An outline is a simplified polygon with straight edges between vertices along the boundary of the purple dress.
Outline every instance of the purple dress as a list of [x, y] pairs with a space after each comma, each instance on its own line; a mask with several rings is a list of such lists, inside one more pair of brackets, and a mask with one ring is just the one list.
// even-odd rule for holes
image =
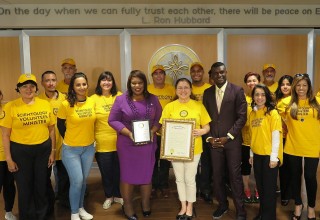
[[128, 96], [126, 92], [122, 95], [117, 97], [111, 110], [109, 117], [109, 125], [116, 130], [118, 136], [117, 141], [117, 149], [120, 165], [120, 177], [121, 181], [131, 184], [151, 184], [153, 169], [155, 161], [155, 152], [157, 147], [156, 136], [155, 134], [153, 138], [153, 142], [144, 145], [136, 146], [130, 138], [120, 133], [121, 130], [125, 127], [131, 131], [132, 131], [132, 120], [150, 119], [150, 127], [155, 126], [160, 127], [159, 120], [161, 116], [162, 110], [161, 106], [157, 97], [153, 95], [150, 96], [148, 100], [136, 101], [132, 101]]

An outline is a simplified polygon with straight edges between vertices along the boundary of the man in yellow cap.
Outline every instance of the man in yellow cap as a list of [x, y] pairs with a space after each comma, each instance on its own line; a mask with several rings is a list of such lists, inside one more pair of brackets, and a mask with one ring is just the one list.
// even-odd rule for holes
[[[165, 83], [166, 73], [163, 65], [154, 65], [151, 72], [153, 83], [148, 85], [148, 91], [153, 94], [157, 96], [163, 109], [165, 105], [172, 101], [175, 95], [175, 90], [173, 86]], [[161, 137], [157, 132], [157, 141], [158, 147], [156, 151], [156, 161], [153, 174], [152, 181], [152, 185], [153, 189], [152, 192], [152, 196], [155, 197], [156, 195], [156, 190], [160, 190], [164, 198], [169, 197], [169, 187], [168, 180], [169, 176], [170, 162], [166, 160], [160, 159], [160, 155]]]
[[278, 86], [278, 84], [279, 83], [275, 82], [276, 68], [274, 64], [266, 64], [263, 66], [263, 70], [262, 72], [264, 79], [263, 84], [265, 84], [269, 89], [273, 95], [274, 97], [274, 94]]
[[[201, 162], [201, 170], [198, 169], [197, 180], [196, 178], [197, 183], [197, 187], [200, 192], [200, 196], [208, 203], [212, 203], [212, 198], [211, 194], [212, 188], [212, 173], [211, 162], [210, 147], [203, 139], [203, 151], [200, 158]], [[204, 82], [203, 78], [204, 74], [204, 68], [202, 63], [198, 62], [193, 62], [190, 66], [190, 74], [192, 81], [192, 92], [196, 97], [197, 101], [202, 103], [203, 95], [204, 91], [211, 86], [211, 84]]]
[[67, 58], [63, 60], [61, 64], [62, 67], [61, 70], [64, 75], [64, 79], [60, 81], [57, 85], [56, 89], [60, 92], [66, 94], [67, 94], [71, 78], [77, 70], [75, 60], [71, 58]]

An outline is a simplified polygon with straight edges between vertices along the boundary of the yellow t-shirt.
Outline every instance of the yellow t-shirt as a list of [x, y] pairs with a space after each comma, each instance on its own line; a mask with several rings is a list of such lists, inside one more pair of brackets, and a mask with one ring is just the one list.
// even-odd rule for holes
[[272, 147], [272, 131], [280, 131], [280, 144], [278, 153], [278, 157], [281, 164], [283, 160], [283, 152], [282, 123], [281, 118], [277, 111], [273, 110], [268, 114], [265, 115], [266, 108], [255, 111], [251, 111], [249, 118], [249, 123], [251, 138], [251, 149], [255, 154], [262, 155], [271, 155]]
[[197, 101], [202, 103], [203, 98], [203, 94], [206, 89], [212, 86], [210, 85], [212, 84], [207, 83], [203, 83], [205, 84], [199, 87], [193, 85], [192, 88], [192, 92], [195, 96]]
[[49, 133], [48, 126], [54, 125], [56, 123], [56, 119], [52, 111], [51, 104], [50, 106], [49, 102], [36, 97], [33, 104], [25, 104], [22, 100], [22, 98], [19, 98], [8, 103], [4, 106], [5, 116], [0, 125], [7, 128], [11, 128], [10, 140], [17, 143], [28, 145], [33, 145], [40, 144], [46, 141], [49, 137]]
[[96, 113], [95, 129], [96, 151], [99, 152], [109, 152], [116, 151], [116, 147], [117, 135], [116, 131], [108, 124], [108, 120], [110, 112], [111, 109], [117, 96], [121, 95], [123, 93], [119, 92], [115, 96], [111, 96], [111, 95], [108, 97], [101, 95], [102, 96], [95, 94], [90, 97], [95, 101], [95, 115]]
[[68, 100], [63, 101], [59, 109], [57, 116], [58, 118], [66, 120], [66, 131], [64, 139], [64, 143], [69, 146], [74, 147], [78, 147], [87, 146], [93, 143], [95, 139], [94, 136], [94, 126], [96, 118], [95, 111], [94, 112], [95, 106], [95, 102], [91, 97], [87, 97], [86, 101], [82, 103], [75, 103], [74, 107], [70, 107]]
[[[318, 158], [320, 151], [320, 140], [319, 136], [320, 132], [320, 120], [317, 119], [318, 113], [309, 104], [308, 100], [299, 100], [298, 106], [298, 114], [297, 116], [298, 120], [294, 120], [290, 115], [290, 107], [286, 112], [286, 108], [290, 102], [291, 96], [283, 99], [278, 103], [277, 107], [279, 112], [287, 126], [288, 130], [284, 151], [286, 153], [292, 155], [304, 157], [309, 157]], [[317, 102], [320, 103], [320, 98], [316, 97]]]
[[[45, 93], [46, 92], [41, 93], [38, 97], [41, 99], [47, 100], [51, 105], [54, 116], [57, 117], [57, 113], [61, 104], [66, 98], [65, 94], [62, 93], [58, 91], [58, 96], [55, 98], [48, 98]], [[55, 126], [56, 144], [56, 154], [55, 156], [56, 160], [61, 160], [61, 152], [63, 139], [58, 130], [57, 125]]]
[[157, 88], [154, 87], [154, 84], [149, 84], [148, 87], [148, 91], [153, 94], [157, 96], [161, 105], [161, 106], [163, 110], [166, 105], [167, 104], [172, 101], [175, 95], [175, 88], [172, 86], [168, 84], [165, 84], [164, 88], [161, 89]]
[[[2, 140], [2, 131], [0, 128], [0, 161], [5, 161], [6, 159], [5, 160], [4, 148]], [[1, 123], [1, 122], [5, 115], [4, 110], [3, 112], [4, 105], [1, 106], [0, 119], [0, 125]]]
[[278, 82], [274, 82], [271, 86], [267, 86], [274, 97], [275, 97], [275, 92], [278, 86]]
[[58, 83], [56, 87], [57, 90], [62, 93], [67, 94], [68, 92], [69, 85], [64, 82], [64, 80], [62, 80], [59, 82]]
[[252, 100], [251, 96], [246, 95], [247, 107], [247, 120], [245, 125], [242, 129], [242, 134], [243, 142], [242, 144], [246, 146], [250, 146], [250, 141], [251, 143], [250, 137], [251, 139], [249, 131], [250, 130], [249, 125], [249, 117], [251, 110], [252, 112], [252, 108], [251, 106]]
[[[202, 128], [201, 127], [201, 125], [205, 125], [212, 121], [211, 120], [211, 119], [205, 108], [203, 104], [198, 102], [194, 100], [191, 100], [186, 103], [181, 103], [177, 100], [174, 101], [169, 103], [165, 106], [165, 107], [162, 113], [162, 115], [159, 121], [162, 125], [162, 121], [164, 118], [175, 119], [196, 119], [196, 129]], [[200, 137], [196, 137], [195, 142], [194, 155], [196, 155], [202, 153], [202, 138]], [[184, 117], [180, 116], [182, 115], [187, 115]]]

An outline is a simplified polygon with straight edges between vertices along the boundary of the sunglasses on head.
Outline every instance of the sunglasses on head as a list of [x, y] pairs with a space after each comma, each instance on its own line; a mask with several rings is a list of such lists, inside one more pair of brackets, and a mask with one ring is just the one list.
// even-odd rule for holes
[[306, 73], [297, 73], [299, 74], [295, 74], [294, 77], [304, 77], [302, 76], [307, 77], [309, 78], [309, 75]]

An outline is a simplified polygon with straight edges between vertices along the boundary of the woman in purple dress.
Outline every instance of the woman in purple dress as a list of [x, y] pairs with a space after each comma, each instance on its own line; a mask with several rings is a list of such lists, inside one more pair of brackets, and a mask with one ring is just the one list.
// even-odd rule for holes
[[[155, 133], [160, 127], [159, 120], [161, 116], [162, 109], [157, 97], [151, 94], [147, 90], [147, 80], [145, 74], [139, 70], [133, 70], [129, 76], [127, 84], [127, 92], [122, 95], [117, 97], [110, 113], [109, 119], [109, 123], [116, 131], [118, 136], [117, 141], [117, 148], [120, 166], [120, 190], [124, 200], [123, 211], [128, 220], [134, 220], [138, 219], [133, 207], [133, 195], [134, 185], [139, 185], [142, 199], [141, 203], [142, 213], [145, 217], [151, 215], [150, 196], [152, 187], [151, 182], [153, 169], [155, 161], [155, 153], [157, 146]], [[143, 145], [135, 145], [134, 142], [132, 130], [132, 121], [137, 120], [150, 120], [151, 142]]]

